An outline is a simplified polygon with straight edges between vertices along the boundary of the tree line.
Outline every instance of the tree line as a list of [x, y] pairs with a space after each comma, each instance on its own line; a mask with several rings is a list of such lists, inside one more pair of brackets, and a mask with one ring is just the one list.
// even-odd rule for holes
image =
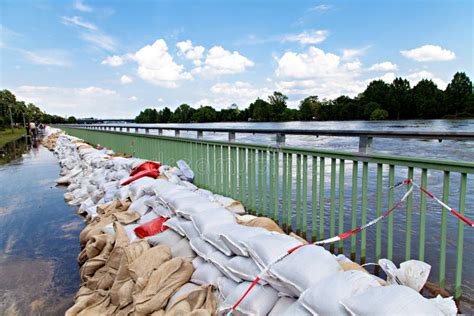
[[76, 118], [72, 116], [65, 118], [61, 116], [48, 114], [42, 111], [39, 107], [32, 103], [26, 103], [23, 101], [18, 100], [14, 94], [8, 90], [0, 90], [0, 128], [10, 126], [11, 122], [16, 124], [23, 125], [23, 122], [27, 123], [31, 122], [48, 124], [61, 123], [76, 123]]
[[309, 96], [299, 102], [299, 109], [290, 109], [287, 105], [288, 98], [283, 93], [276, 91], [265, 100], [259, 98], [253, 102], [246, 108], [241, 110], [234, 104], [227, 108], [219, 111], [210, 106], [201, 106], [196, 109], [187, 104], [182, 104], [174, 111], [167, 107], [160, 110], [153, 108], [148, 108], [140, 112], [134, 120], [138, 123], [189, 123], [246, 121], [268, 122], [302, 120], [380, 120], [458, 118], [465, 118], [474, 117], [474, 97], [472, 83], [469, 77], [463, 72], [457, 72], [445, 90], [440, 90], [433, 81], [428, 79], [421, 80], [412, 88], [408, 80], [401, 78], [396, 78], [389, 84], [382, 80], [375, 80], [369, 83], [365, 90], [355, 97], [341, 96], [332, 100], [321, 99], [317, 96]]

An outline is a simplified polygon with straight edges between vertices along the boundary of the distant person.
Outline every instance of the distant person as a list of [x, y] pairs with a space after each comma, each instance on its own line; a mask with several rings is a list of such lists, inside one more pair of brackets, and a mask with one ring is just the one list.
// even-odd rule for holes
[[29, 124], [29, 128], [32, 136], [35, 137], [36, 137], [36, 124], [34, 122], [30, 122]]

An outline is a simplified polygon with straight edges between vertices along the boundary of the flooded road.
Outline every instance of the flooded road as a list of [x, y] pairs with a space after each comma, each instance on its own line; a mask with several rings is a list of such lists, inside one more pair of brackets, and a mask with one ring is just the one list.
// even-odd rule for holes
[[0, 166], [0, 315], [64, 315], [65, 310], [72, 305], [74, 295], [80, 284], [78, 268], [76, 257], [80, 250], [78, 239], [79, 233], [83, 226], [83, 220], [75, 214], [75, 209], [67, 205], [63, 199], [64, 189], [56, 187], [54, 181], [58, 177], [59, 169], [57, 159], [45, 148], [41, 146], [27, 151], [26, 147], [19, 150], [26, 151], [23, 155], [16, 153], [17, 158]]

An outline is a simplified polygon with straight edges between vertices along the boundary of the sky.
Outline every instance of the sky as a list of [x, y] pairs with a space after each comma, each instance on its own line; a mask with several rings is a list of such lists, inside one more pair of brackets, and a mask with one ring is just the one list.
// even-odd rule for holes
[[210, 105], [218, 109], [226, 108], [234, 103], [243, 109], [257, 98], [265, 98], [275, 90], [287, 94], [289, 107], [296, 108], [301, 100], [310, 95], [331, 99], [342, 95], [355, 96], [363, 91], [371, 80], [380, 79], [390, 83], [397, 76], [407, 78], [413, 86], [423, 78], [431, 79], [443, 90], [457, 71], [462, 71], [474, 78], [473, 1], [322, 1], [231, 1], [94, 1], [88, 0], [46, 1], [0, 0], [0, 89], [9, 89], [21, 100], [34, 103], [48, 113], [66, 116], [110, 118], [132, 118], [145, 108], [175, 108], [184, 102], [193, 106]]

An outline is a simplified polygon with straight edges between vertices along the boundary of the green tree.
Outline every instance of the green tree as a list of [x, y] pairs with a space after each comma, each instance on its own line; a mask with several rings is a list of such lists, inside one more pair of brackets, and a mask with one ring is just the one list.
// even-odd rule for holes
[[172, 116], [172, 120], [173, 122], [182, 123], [187, 123], [191, 122], [195, 109], [190, 106], [187, 104], [181, 104], [174, 112]]
[[389, 101], [390, 106], [387, 110], [389, 114], [389, 117], [397, 119], [404, 119], [411, 118], [411, 115], [414, 111], [412, 102], [410, 85], [407, 79], [400, 78], [396, 78], [390, 86]]
[[271, 104], [259, 98], [257, 100], [252, 103], [249, 107], [251, 112], [251, 116], [252, 120], [256, 121], [263, 122], [271, 121], [272, 113], [272, 108]]
[[375, 80], [370, 82], [366, 89], [362, 94], [360, 98], [363, 103], [375, 102], [381, 106], [381, 108], [388, 109], [389, 99], [390, 87], [387, 83], [382, 80]]
[[431, 80], [424, 79], [419, 82], [413, 87], [413, 102], [416, 109], [416, 113], [413, 113], [417, 118], [428, 119], [436, 118], [442, 116], [442, 110], [440, 106], [441, 102], [442, 91], [438, 89], [435, 83]]
[[73, 116], [69, 116], [66, 121], [67, 123], [71, 124], [75, 124], [77, 123], [77, 119]]
[[157, 121], [159, 123], [167, 123], [171, 122], [173, 112], [167, 107], [166, 106], [163, 110], [159, 111]]
[[300, 115], [300, 119], [305, 121], [317, 119], [318, 115], [319, 107], [320, 109], [321, 105], [318, 99], [318, 96], [309, 96], [301, 101], [299, 107]]
[[448, 85], [445, 91], [445, 101], [444, 99], [445, 110], [447, 114], [454, 114], [456, 115], [465, 111], [467, 104], [469, 98], [472, 93], [472, 83], [468, 76], [463, 72], [457, 72], [451, 81]]
[[370, 119], [371, 114], [377, 109], [380, 109], [381, 107], [379, 103], [372, 101], [363, 106], [364, 111], [363, 114], [364, 119]]
[[271, 109], [270, 118], [273, 121], [281, 121], [283, 118], [283, 114], [287, 108], [287, 103], [288, 97], [282, 93], [277, 91], [274, 91], [272, 95], [268, 96], [269, 104], [271, 105]]
[[193, 117], [193, 121], [200, 123], [211, 122], [215, 122], [217, 119], [217, 113], [215, 109], [210, 106], [201, 106], [194, 112]]
[[388, 113], [386, 110], [380, 109], [376, 109], [371, 113], [370, 118], [371, 121], [376, 120], [384, 120], [388, 118]]

